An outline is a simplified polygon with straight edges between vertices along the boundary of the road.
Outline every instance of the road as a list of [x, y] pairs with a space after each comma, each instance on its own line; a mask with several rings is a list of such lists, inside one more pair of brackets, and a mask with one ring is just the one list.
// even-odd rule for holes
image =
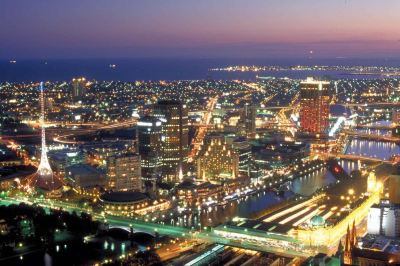
[[205, 136], [207, 132], [208, 127], [210, 124], [213, 112], [217, 102], [218, 102], [218, 96], [217, 96], [210, 98], [210, 99], [207, 104], [206, 112], [203, 117], [200, 125], [197, 129], [193, 142], [193, 147], [191, 151], [190, 152], [188, 162], [193, 162], [199, 150]]
[[137, 121], [138, 120], [134, 118], [132, 119], [128, 119], [128, 120], [115, 123], [107, 125], [99, 125], [101, 126], [91, 128], [74, 130], [74, 132], [69, 134], [61, 135], [53, 138], [53, 141], [63, 144], [81, 144], [82, 142], [71, 140], [72, 137], [80, 135], [84, 135], [89, 133], [94, 132], [101, 130], [107, 130], [120, 128], [129, 127], [136, 125]]

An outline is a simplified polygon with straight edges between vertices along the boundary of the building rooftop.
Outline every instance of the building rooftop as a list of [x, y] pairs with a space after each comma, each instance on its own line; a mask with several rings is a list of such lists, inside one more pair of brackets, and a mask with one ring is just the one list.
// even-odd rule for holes
[[11, 150], [4, 145], [0, 144], [0, 161], [7, 161], [20, 160], [14, 151]]
[[82, 151], [78, 150], [75, 150], [66, 149], [62, 150], [52, 151], [48, 152], [48, 156], [53, 160], [61, 161], [66, 160], [66, 158], [76, 157], [82, 155]]
[[139, 155], [139, 154], [132, 152], [128, 152], [130, 153], [125, 153], [116, 155], [115, 158], [124, 158], [131, 157], [129, 158], [134, 157], [138, 157]]
[[104, 174], [104, 171], [102, 170], [86, 164], [77, 164], [69, 166], [66, 168], [66, 172], [68, 172], [72, 174], [72, 175], [77, 174]]
[[325, 225], [325, 221], [324, 218], [318, 215], [315, 215], [315, 216], [311, 218], [310, 222], [313, 227], [318, 227], [323, 226]]
[[211, 189], [214, 188], [219, 187], [220, 185], [209, 183], [211, 182], [204, 182], [206, 183], [202, 183], [197, 186], [198, 189], [207, 188]]
[[137, 126], [140, 127], [150, 127], [154, 126], [161, 127], [162, 123], [159, 118], [158, 118], [151, 116], [144, 116], [137, 122]]
[[313, 84], [315, 85], [324, 84], [326, 85], [331, 83], [328, 81], [323, 81], [317, 80], [312, 77], [307, 77], [307, 79], [306, 80], [299, 82], [302, 84]]
[[0, 168], [0, 181], [1, 181], [18, 178], [23, 178], [32, 174], [34, 174], [37, 170], [37, 168], [33, 166], [29, 165], [28, 166], [24, 165], [19, 165], [17, 166], [9, 166]]
[[198, 186], [191, 181], [189, 180], [184, 180], [184, 181], [177, 185], [177, 189], [196, 189], [197, 187]]
[[395, 238], [385, 237], [387, 236], [375, 235], [368, 234], [359, 240], [359, 242], [363, 249], [367, 249], [381, 251], [394, 254], [400, 254], [400, 240]]
[[118, 192], [109, 192], [105, 193], [100, 196], [100, 200], [108, 202], [118, 203], [122, 203], [137, 202], [142, 201], [148, 199], [148, 197], [144, 194], [140, 192], [132, 191], [120, 191]]
[[353, 256], [356, 257], [370, 259], [376, 261], [389, 262], [394, 265], [398, 265], [400, 261], [400, 256], [386, 252], [375, 250], [370, 249], [366, 249], [354, 248], [353, 252]]

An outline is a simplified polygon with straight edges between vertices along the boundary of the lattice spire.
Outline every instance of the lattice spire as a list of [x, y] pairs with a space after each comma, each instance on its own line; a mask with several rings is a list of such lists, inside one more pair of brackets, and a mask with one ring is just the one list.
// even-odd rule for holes
[[40, 118], [41, 132], [41, 156], [40, 163], [38, 167], [38, 171], [37, 171], [40, 179], [42, 179], [41, 181], [47, 183], [45, 184], [50, 185], [54, 182], [53, 179], [53, 172], [50, 166], [47, 155], [46, 137], [45, 132], [45, 106], [44, 89], [43, 82], [41, 82], [40, 85], [40, 94], [41, 114]]

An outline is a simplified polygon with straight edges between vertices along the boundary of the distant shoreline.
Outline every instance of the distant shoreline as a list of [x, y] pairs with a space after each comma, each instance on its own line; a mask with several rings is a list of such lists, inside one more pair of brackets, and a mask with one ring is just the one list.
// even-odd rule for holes
[[[122, 81], [126, 82], [143, 81], [150, 81], [207, 80], [214, 79], [229, 80], [256, 80], [258, 76], [271, 76], [277, 78], [303, 79], [309, 76], [334, 79], [350, 79], [359, 78], [378, 79], [396, 75], [391, 73], [400, 73], [400, 59], [388, 62], [384, 60], [362, 60], [326, 59], [310, 59], [305, 59], [161, 59], [98, 59], [68, 60], [16, 60], [15, 64], [8, 61], [0, 61], [0, 82], [69, 81], [76, 77], [83, 77], [99, 81]], [[209, 71], [218, 68], [222, 69], [231, 66], [242, 66], [255, 67], [259, 71]], [[359, 71], [355, 66], [362, 67], [364, 72]], [[110, 68], [110, 65], [115, 65], [115, 68]]]

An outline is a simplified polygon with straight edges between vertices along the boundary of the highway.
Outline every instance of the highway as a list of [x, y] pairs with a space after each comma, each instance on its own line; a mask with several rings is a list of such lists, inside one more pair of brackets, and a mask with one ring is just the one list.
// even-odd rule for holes
[[130, 127], [136, 125], [138, 119], [134, 118], [128, 120], [115, 123], [107, 125], [100, 125], [99, 127], [95, 127], [86, 129], [78, 129], [73, 131], [73, 133], [58, 136], [53, 138], [53, 141], [63, 144], [80, 144], [84, 142], [82, 142], [71, 140], [72, 137], [80, 135], [84, 135], [89, 133], [94, 132], [101, 130], [108, 130], [120, 128]]

